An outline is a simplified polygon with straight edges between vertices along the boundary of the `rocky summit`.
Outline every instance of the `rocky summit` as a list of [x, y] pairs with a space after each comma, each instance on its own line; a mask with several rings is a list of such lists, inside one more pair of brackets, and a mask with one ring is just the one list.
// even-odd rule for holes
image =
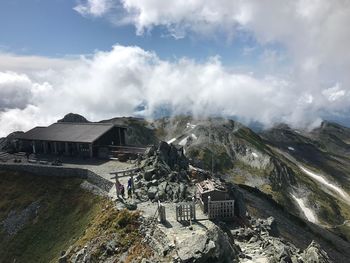
[[193, 195], [188, 189], [191, 186], [188, 174], [188, 169], [189, 167], [187, 159], [184, 155], [182, 149], [179, 149], [174, 146], [161, 141], [158, 147], [150, 147], [146, 152], [144, 156], [145, 160], [140, 173], [136, 178], [135, 188], [136, 187], [135, 195], [141, 200], [172, 201], [176, 202], [190, 199]]

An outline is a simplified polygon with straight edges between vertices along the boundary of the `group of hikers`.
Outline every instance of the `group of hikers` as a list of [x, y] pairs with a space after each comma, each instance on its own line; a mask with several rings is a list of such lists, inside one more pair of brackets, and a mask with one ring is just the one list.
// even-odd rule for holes
[[[133, 175], [131, 175], [128, 180], [127, 185], [127, 198], [132, 198], [133, 194], [135, 190], [134, 184], [134, 180]], [[123, 198], [125, 198], [125, 188], [123, 184], [118, 180], [118, 174], [116, 174], [116, 189], [118, 198], [120, 196]], [[138, 167], [140, 167], [142, 159], [141, 153], [137, 155], [136, 163]]]
[[[134, 183], [133, 176], [132, 176], [128, 179], [127, 186], [127, 197], [130, 198], [131, 198], [134, 192]], [[118, 196], [121, 195], [121, 197], [125, 198], [125, 189], [124, 185], [117, 181], [116, 186]]]

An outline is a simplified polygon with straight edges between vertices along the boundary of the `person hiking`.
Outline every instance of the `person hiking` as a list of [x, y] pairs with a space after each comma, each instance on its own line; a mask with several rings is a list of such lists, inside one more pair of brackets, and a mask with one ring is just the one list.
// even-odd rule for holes
[[132, 196], [132, 189], [129, 185], [127, 189], [128, 194], [128, 198], [131, 198]]
[[137, 154], [137, 165], [140, 166], [141, 164], [142, 158], [141, 154]]
[[131, 176], [128, 180], [127, 189], [128, 193], [128, 197], [131, 197], [133, 188], [133, 180]]
[[28, 152], [25, 153], [27, 161], [29, 161], [30, 155], [30, 153]]
[[120, 192], [122, 197], [124, 198], [125, 194], [125, 190], [124, 185], [120, 184]]

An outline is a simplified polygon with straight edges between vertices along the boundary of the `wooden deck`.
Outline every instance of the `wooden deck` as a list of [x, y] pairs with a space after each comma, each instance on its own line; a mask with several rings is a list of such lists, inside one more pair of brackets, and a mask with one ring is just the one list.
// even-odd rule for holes
[[121, 154], [143, 154], [145, 152], [146, 148], [147, 147], [143, 147], [125, 146], [109, 146], [110, 152], [114, 154], [114, 155]]

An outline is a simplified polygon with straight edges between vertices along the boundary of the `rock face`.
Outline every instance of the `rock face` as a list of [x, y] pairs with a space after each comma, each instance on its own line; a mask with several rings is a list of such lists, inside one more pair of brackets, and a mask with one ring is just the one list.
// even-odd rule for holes
[[17, 131], [10, 134], [6, 137], [4, 138], [0, 138], [0, 151], [13, 152], [15, 152], [17, 148], [16, 145], [16, 141], [15, 139], [17, 135], [24, 133], [21, 131]]
[[146, 159], [141, 169], [141, 173], [137, 176], [135, 184], [135, 192], [137, 197], [141, 200], [157, 200], [164, 201], [169, 200], [177, 202], [191, 198], [191, 192], [188, 187], [190, 183], [188, 175], [188, 160], [184, 155], [182, 149], [179, 149], [172, 145], [169, 145], [165, 142], [161, 142], [158, 147], [152, 147], [147, 150], [144, 157]]
[[326, 252], [322, 250], [318, 244], [313, 241], [303, 252], [292, 244], [278, 237], [279, 235], [276, 227], [276, 223], [273, 217], [270, 217], [266, 219], [257, 219], [253, 218], [250, 220], [251, 228], [238, 228], [231, 231], [233, 237], [236, 241], [242, 251], [239, 257], [249, 259], [253, 262], [287, 263], [328, 263], [332, 262], [329, 258]]
[[326, 252], [320, 248], [319, 244], [315, 243], [317, 242], [312, 241], [312, 242], [303, 253], [304, 262], [307, 263], [325, 263], [330, 262], [330, 260]]
[[165, 120], [162, 124], [168, 132], [166, 136], [172, 144], [183, 146], [186, 156], [190, 159], [193, 166], [209, 170], [213, 170], [217, 173], [227, 173], [231, 169], [235, 169], [235, 173], [242, 174], [242, 170], [250, 172], [250, 180], [245, 177], [248, 185], [254, 186], [256, 180], [261, 180], [272, 186], [273, 190], [278, 191], [283, 190], [292, 185], [296, 185], [296, 177], [294, 172], [285, 161], [275, 155], [261, 137], [248, 128], [238, 122], [219, 118], [197, 120], [174, 118], [178, 121]]
[[175, 170], [187, 170], [188, 168], [188, 161], [183, 152], [182, 148], [178, 149], [173, 145], [162, 141], [159, 145], [157, 151], [159, 157], [161, 161], [162, 161], [170, 167], [170, 169]]
[[61, 119], [56, 122], [70, 122], [81, 123], [85, 123], [89, 122], [86, 118], [78, 114], [73, 113], [69, 113], [66, 115]]
[[221, 262], [225, 263], [238, 262], [239, 247], [233, 247], [228, 238], [226, 234], [218, 227], [214, 226], [213, 228], [208, 229], [208, 231], [202, 235], [194, 235], [193, 238], [186, 240], [178, 245], [178, 258], [179, 262], [195, 262], [200, 263]]
[[14, 235], [24, 227], [29, 221], [33, 219], [37, 216], [40, 205], [39, 201], [35, 201], [27, 207], [20, 211], [18, 211], [12, 210], [8, 215], [6, 219], [1, 222], [0, 227], [1, 225], [8, 236], [12, 236]]
[[246, 215], [246, 211], [247, 211], [245, 203], [243, 194], [239, 191], [239, 188], [235, 185], [231, 183], [227, 183], [227, 184], [229, 191], [229, 195], [232, 196], [235, 201], [235, 214], [240, 216], [243, 217]]

